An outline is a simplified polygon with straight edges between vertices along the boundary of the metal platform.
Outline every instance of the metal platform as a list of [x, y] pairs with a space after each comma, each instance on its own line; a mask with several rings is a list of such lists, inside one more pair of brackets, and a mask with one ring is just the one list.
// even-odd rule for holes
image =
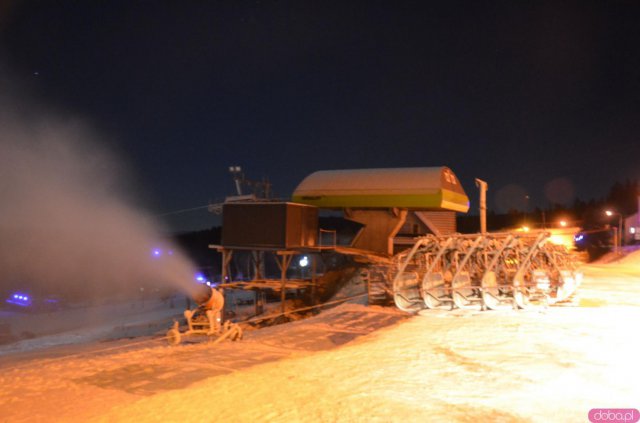
[[288, 290], [302, 289], [311, 287], [313, 284], [311, 280], [305, 280], [287, 279], [283, 285], [281, 279], [255, 279], [257, 280], [245, 281], [236, 281], [227, 283], [219, 284], [218, 287], [225, 289], [257, 290], [268, 289], [275, 291], [279, 291], [283, 289]]

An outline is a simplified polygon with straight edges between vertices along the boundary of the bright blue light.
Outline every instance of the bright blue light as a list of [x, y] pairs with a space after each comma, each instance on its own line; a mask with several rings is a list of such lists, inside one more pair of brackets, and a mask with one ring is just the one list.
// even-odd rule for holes
[[154, 249], [152, 253], [154, 257], [159, 257], [162, 253], [160, 249]]
[[579, 234], [574, 237], [574, 240], [577, 242], [582, 241], [584, 239], [584, 235], [583, 234]]
[[21, 293], [16, 293], [12, 295], [5, 302], [24, 307], [29, 306], [31, 305], [31, 301], [28, 295], [24, 295]]
[[205, 279], [203, 275], [201, 274], [196, 274], [196, 278], [195, 278], [198, 282], [202, 282], [201, 283], [205, 281]]

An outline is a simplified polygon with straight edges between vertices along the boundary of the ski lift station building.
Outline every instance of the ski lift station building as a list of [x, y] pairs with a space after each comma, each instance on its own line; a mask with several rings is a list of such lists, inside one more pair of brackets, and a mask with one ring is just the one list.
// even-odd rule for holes
[[404, 245], [412, 245], [415, 237], [427, 234], [444, 235], [456, 232], [455, 212], [468, 212], [469, 200], [455, 174], [447, 167], [420, 167], [412, 168], [359, 169], [317, 171], [307, 176], [293, 192], [291, 202], [282, 203], [266, 202], [225, 204], [223, 215], [223, 246], [230, 248], [262, 247], [280, 249], [325, 247], [332, 246], [318, 235], [324, 229], [318, 225], [318, 210], [341, 210], [344, 218], [358, 223], [362, 226], [348, 247], [390, 256]]
[[434, 167], [369, 169], [329, 170], [315, 172], [306, 177], [297, 187], [292, 196], [292, 202], [315, 206], [321, 209], [343, 210], [345, 218], [362, 224], [363, 228], [353, 242], [353, 247], [393, 255], [394, 246], [400, 247], [403, 243], [411, 243], [413, 237], [428, 234], [445, 235], [456, 231], [455, 212], [468, 212], [469, 200], [456, 175], [447, 167]]
[[[311, 173], [296, 187], [290, 202], [258, 201], [226, 202], [223, 206], [222, 242], [220, 246], [210, 246], [223, 254], [222, 280], [229, 282], [223, 285], [252, 289], [260, 287], [280, 290], [282, 303], [284, 308], [285, 291], [307, 286], [316, 287], [315, 270], [311, 270], [311, 282], [287, 278], [287, 270], [294, 255], [332, 251], [373, 260], [388, 260], [396, 252], [412, 246], [415, 242], [415, 237], [428, 234], [441, 236], [456, 232], [455, 212], [468, 212], [469, 200], [455, 174], [448, 167], [423, 167], [413, 168], [328, 170]], [[324, 209], [342, 212], [343, 217], [358, 224], [359, 230], [344, 243], [338, 239], [336, 232], [321, 226], [318, 212]], [[233, 281], [229, 266], [234, 252], [251, 251], [253, 270], [252, 282]], [[264, 269], [266, 253], [274, 255], [282, 276], [277, 280], [268, 279]], [[311, 269], [315, 269], [315, 258], [313, 254]], [[322, 237], [328, 234], [329, 242]]]

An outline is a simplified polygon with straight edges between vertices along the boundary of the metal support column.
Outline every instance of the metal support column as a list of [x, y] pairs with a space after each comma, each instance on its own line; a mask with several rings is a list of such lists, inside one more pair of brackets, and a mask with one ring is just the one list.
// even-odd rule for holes
[[317, 270], [317, 259], [315, 254], [311, 254], [311, 277], [312, 281], [311, 294], [311, 303], [312, 305], [316, 305], [318, 303], [317, 298], [317, 278], [316, 274]]
[[286, 285], [286, 273], [293, 257], [293, 253], [287, 252], [279, 252], [278, 254], [282, 257], [279, 261], [276, 256], [276, 261], [281, 271], [281, 309], [283, 314], [285, 313]]
[[259, 280], [264, 278], [264, 252], [260, 251], [252, 251], [251, 253], [252, 261], [254, 265], [253, 274], [254, 275], [253, 280]]
[[[221, 279], [221, 283], [231, 282], [231, 279], [229, 269], [229, 265], [231, 261], [233, 255], [233, 251], [231, 250], [222, 249], [222, 260]], [[227, 282], [227, 276], [230, 279]]]
[[480, 191], [479, 209], [480, 213], [480, 220], [481, 228], [480, 232], [485, 235], [486, 231], [486, 193], [488, 190], [488, 184], [484, 181], [477, 178], [476, 177], [475, 181]]

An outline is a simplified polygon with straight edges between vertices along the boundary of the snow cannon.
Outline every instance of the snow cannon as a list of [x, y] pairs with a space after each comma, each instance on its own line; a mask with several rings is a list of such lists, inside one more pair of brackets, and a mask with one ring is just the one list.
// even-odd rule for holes
[[194, 333], [202, 333], [211, 335], [219, 332], [221, 323], [221, 311], [224, 307], [224, 295], [218, 290], [202, 284], [197, 291], [192, 296], [198, 307], [194, 310], [185, 310], [184, 315], [187, 321], [189, 328], [187, 334]]
[[174, 325], [167, 333], [167, 339], [170, 344], [175, 345], [180, 343], [182, 336], [193, 335], [218, 336], [216, 342], [226, 339], [229, 339], [234, 341], [242, 338], [242, 331], [239, 325], [228, 321], [223, 326], [221, 323], [222, 309], [223, 311], [225, 301], [223, 293], [219, 290], [205, 285], [200, 285], [196, 291], [192, 294], [192, 298], [198, 306], [195, 310], [188, 309], [183, 312], [188, 325], [188, 330], [183, 333], [180, 332], [179, 323], [174, 320]]

